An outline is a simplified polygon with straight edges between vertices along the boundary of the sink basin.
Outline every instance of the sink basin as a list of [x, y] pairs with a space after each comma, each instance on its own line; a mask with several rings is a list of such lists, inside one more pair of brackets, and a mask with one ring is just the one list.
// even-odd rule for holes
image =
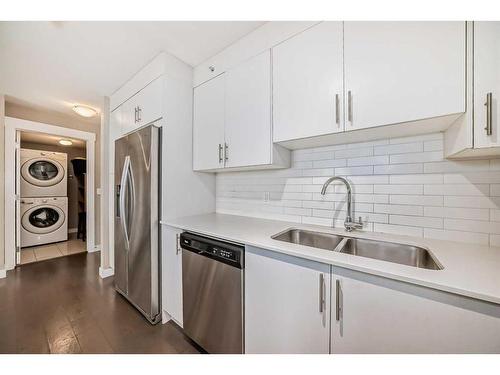
[[333, 251], [340, 244], [343, 239], [343, 237], [331, 234], [310, 231], [297, 229], [289, 229], [285, 231], [272, 236], [273, 239], [286, 242], [308, 246], [322, 249], [331, 250]]
[[436, 270], [444, 269], [430, 252], [423, 248], [414, 246], [388, 242], [370, 240], [355, 238], [348, 238], [343, 246], [341, 247], [340, 252], [353, 255], [370, 258], [427, 269]]
[[270, 237], [277, 240], [317, 248], [358, 256], [381, 260], [410, 266], [432, 270], [440, 270], [444, 268], [427, 249], [416, 246], [389, 242], [347, 237], [326, 233], [291, 228]]

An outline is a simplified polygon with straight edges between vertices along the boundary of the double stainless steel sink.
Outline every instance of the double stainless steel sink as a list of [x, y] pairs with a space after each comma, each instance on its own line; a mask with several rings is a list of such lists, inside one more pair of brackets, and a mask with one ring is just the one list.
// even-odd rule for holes
[[270, 237], [276, 240], [327, 250], [358, 256], [370, 258], [421, 268], [432, 270], [440, 270], [444, 268], [429, 250], [421, 247], [410, 245], [389, 242], [356, 238], [292, 228], [279, 233]]

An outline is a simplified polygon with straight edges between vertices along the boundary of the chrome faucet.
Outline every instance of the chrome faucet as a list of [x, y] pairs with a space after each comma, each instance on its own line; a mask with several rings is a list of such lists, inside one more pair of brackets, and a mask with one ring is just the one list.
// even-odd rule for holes
[[350, 184], [348, 180], [343, 177], [337, 176], [333, 176], [326, 181], [323, 185], [321, 192], [322, 195], [325, 195], [328, 185], [334, 181], [340, 181], [344, 183], [347, 189], [347, 214], [344, 222], [344, 226], [346, 231], [350, 232], [355, 229], [361, 229], [363, 226], [360, 216], [358, 222], [352, 220], [352, 207], [351, 209], [352, 202], [352, 189]]

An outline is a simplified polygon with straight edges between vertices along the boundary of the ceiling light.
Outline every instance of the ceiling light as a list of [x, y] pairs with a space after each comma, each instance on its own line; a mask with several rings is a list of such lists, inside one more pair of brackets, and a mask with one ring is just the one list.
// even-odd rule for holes
[[74, 105], [72, 109], [75, 112], [81, 116], [86, 117], [92, 117], [96, 115], [97, 115], [97, 111], [94, 109], [90, 107], [82, 105]]
[[70, 140], [64, 139], [60, 139], [62, 140], [59, 140], [59, 144], [63, 145], [64, 146], [70, 146], [74, 143]]

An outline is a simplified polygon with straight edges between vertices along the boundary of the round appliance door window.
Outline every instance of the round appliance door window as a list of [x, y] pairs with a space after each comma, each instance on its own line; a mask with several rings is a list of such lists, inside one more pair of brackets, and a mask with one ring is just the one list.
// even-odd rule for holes
[[25, 180], [33, 185], [44, 187], [52, 186], [60, 182], [64, 177], [64, 169], [58, 161], [41, 158], [35, 158], [37, 159], [32, 159], [24, 163], [21, 169], [21, 174], [24, 179]]
[[50, 233], [58, 229], [63, 223], [65, 218], [62, 210], [54, 206], [44, 206], [40, 207], [35, 207], [27, 211], [22, 218], [22, 224], [25, 229], [30, 232], [39, 234]]

